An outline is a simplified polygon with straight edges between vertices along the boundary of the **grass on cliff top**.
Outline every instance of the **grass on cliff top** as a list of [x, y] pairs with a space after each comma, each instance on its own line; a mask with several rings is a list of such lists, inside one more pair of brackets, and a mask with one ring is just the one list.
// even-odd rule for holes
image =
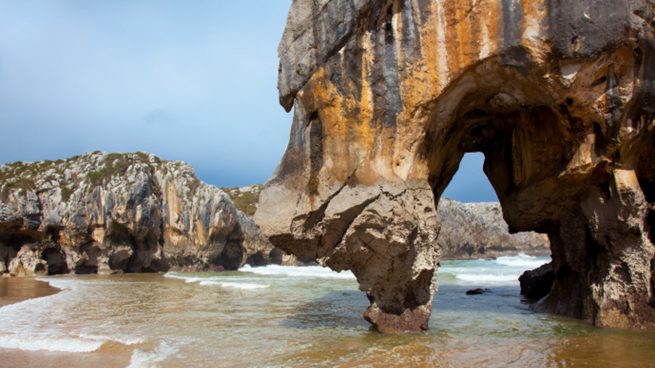
[[0, 201], [7, 201], [9, 197], [9, 193], [13, 190], [17, 189], [22, 190], [25, 192], [29, 190], [35, 190], [36, 188], [34, 181], [31, 179], [22, 177], [18, 177], [16, 180], [4, 183], [1, 188], [0, 193]]
[[45, 163], [38, 165], [28, 164], [21, 161], [4, 165], [0, 171], [0, 200], [5, 201], [7, 200], [11, 191], [16, 189], [25, 191], [37, 189], [33, 178], [38, 174], [44, 172], [50, 167], [51, 162]]
[[261, 185], [256, 185], [249, 188], [253, 188], [250, 190], [243, 191], [239, 188], [222, 188], [231, 198], [237, 208], [249, 216], [253, 216], [256, 212], [260, 194], [262, 187]]
[[[87, 154], [73, 156], [66, 159], [36, 161], [38, 162], [25, 162], [19, 161], [12, 163], [0, 165], [0, 199], [6, 202], [12, 190], [20, 189], [25, 190], [36, 190], [36, 181], [43, 181], [47, 182], [58, 181], [63, 201], [67, 201], [85, 178], [92, 188], [106, 183], [112, 176], [123, 175], [131, 165], [139, 162], [155, 168], [165, 162], [157, 157], [144, 152], [126, 153], [114, 153], [104, 154], [98, 150]], [[95, 170], [85, 172], [84, 168], [89, 166], [94, 161], [94, 155], [103, 155]], [[73, 169], [72, 179], [67, 181], [63, 179], [64, 172], [69, 169]], [[47, 171], [52, 171], [51, 175], [46, 175]]]
[[121, 174], [125, 172], [132, 162], [128, 157], [118, 154], [109, 154], [104, 161], [104, 166], [100, 169], [95, 171], [91, 171], [86, 174], [86, 178], [88, 179], [92, 186], [97, 186], [102, 184], [107, 179], [117, 174]]
[[[109, 179], [115, 175], [124, 174], [132, 164], [139, 162], [150, 164], [150, 155], [143, 152], [137, 152], [133, 154], [129, 153], [111, 153], [106, 155], [102, 161], [104, 166], [98, 170], [92, 171], [87, 173], [86, 176], [92, 186], [102, 185], [106, 179]], [[162, 162], [159, 158], [155, 157], [154, 162], [159, 165]]]

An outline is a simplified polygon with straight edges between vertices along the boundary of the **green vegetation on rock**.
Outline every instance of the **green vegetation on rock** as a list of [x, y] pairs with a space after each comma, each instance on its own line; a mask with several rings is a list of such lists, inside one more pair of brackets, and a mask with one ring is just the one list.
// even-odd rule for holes
[[259, 199], [260, 193], [262, 189], [262, 185], [253, 185], [248, 187], [234, 188], [223, 188], [224, 191], [230, 196], [234, 203], [237, 208], [246, 214], [252, 216], [256, 212]]

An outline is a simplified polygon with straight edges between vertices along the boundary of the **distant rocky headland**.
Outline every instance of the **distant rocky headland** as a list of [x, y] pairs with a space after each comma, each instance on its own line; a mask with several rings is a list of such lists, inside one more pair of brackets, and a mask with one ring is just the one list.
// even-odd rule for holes
[[443, 259], [489, 258], [512, 255], [519, 253], [544, 256], [550, 255], [549, 242], [547, 235], [534, 232], [522, 232], [511, 234], [503, 217], [502, 210], [498, 202], [464, 203], [443, 197], [439, 202], [437, 212], [441, 220], [441, 226], [437, 242]]
[[[206, 270], [234, 270], [245, 264], [262, 265], [273, 263], [295, 264], [303, 262], [275, 247], [261, 234], [251, 217], [256, 211], [262, 185], [220, 189], [202, 182], [196, 177], [192, 167], [180, 161], [165, 161], [146, 153], [109, 153], [95, 152], [63, 160], [28, 163], [19, 162], [0, 166], [0, 271], [17, 275], [79, 273], [155, 272], [171, 270], [201, 271]], [[498, 203], [463, 203], [446, 199], [441, 202], [439, 212], [444, 220], [439, 245], [445, 258], [487, 257], [519, 253], [544, 254], [548, 252], [548, 242], [543, 236], [533, 233], [509, 234]]]
[[0, 165], [0, 270], [17, 275], [75, 273], [150, 272], [172, 270], [234, 270], [246, 263], [258, 264], [283, 261], [284, 255], [263, 238], [250, 216], [237, 209], [228, 195], [218, 188], [201, 182], [190, 165], [177, 161], [164, 161], [151, 154], [141, 153], [121, 154], [96, 152], [63, 160]]

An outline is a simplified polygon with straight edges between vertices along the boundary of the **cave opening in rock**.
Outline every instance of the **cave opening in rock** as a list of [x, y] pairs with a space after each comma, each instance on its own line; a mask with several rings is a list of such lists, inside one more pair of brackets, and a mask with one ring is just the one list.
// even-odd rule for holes
[[[579, 127], [579, 122], [569, 116], [568, 108], [576, 102], [569, 98], [555, 108], [541, 99], [536, 85], [524, 79], [519, 73], [504, 85], [479, 83], [470, 85], [469, 93], [458, 91], [451, 96], [447, 94], [438, 102], [434, 118], [434, 130], [428, 130], [426, 148], [427, 164], [430, 172], [429, 181], [433, 191], [436, 206], [445, 197], [456, 195], [465, 200], [496, 200], [501, 204], [497, 209], [510, 234], [534, 231], [543, 235], [533, 234], [541, 241], [558, 231], [559, 211], [566, 207], [576, 208], [579, 193], [575, 187], [568, 187], [557, 181], [559, 174], [564, 171], [575, 153], [573, 144], [562, 137], [571, 137]], [[552, 269], [543, 269], [532, 279], [542, 284], [532, 285], [531, 298], [537, 301], [547, 296], [555, 283]], [[490, 256], [491, 247], [471, 242], [469, 256], [484, 258]], [[508, 233], [506, 240], [493, 245], [497, 250], [511, 252], [513, 247], [515, 256], [525, 244], [509, 245], [511, 237]], [[571, 286], [573, 290], [583, 290], [569, 283], [579, 275], [571, 273], [558, 288]], [[570, 299], [578, 301], [584, 299], [583, 294]], [[467, 89], [467, 79], [463, 78], [460, 82]], [[562, 257], [562, 253], [553, 255], [551, 246], [551, 257]], [[445, 126], [440, 119], [451, 120]], [[437, 239], [443, 251], [444, 245]], [[447, 219], [441, 218], [442, 226]], [[445, 108], [438, 107], [447, 103]]]
[[484, 155], [480, 152], [468, 152], [463, 155], [456, 172], [441, 195], [438, 211], [441, 227], [437, 241], [443, 260], [460, 259], [484, 259], [490, 264], [486, 267], [503, 267], [502, 274], [488, 274], [490, 280], [480, 280], [483, 283], [509, 276], [504, 273], [528, 274], [521, 278], [521, 289], [526, 299], [536, 301], [549, 293], [553, 280], [552, 270], [549, 266], [540, 268], [538, 272], [531, 272], [538, 262], [542, 262], [541, 258], [533, 257], [550, 255], [549, 243], [547, 235], [533, 232], [524, 232], [510, 234], [495, 192], [484, 172]]
[[442, 196], [446, 198], [450, 198], [462, 202], [497, 202], [498, 198], [493, 188], [490, 184], [483, 171], [484, 155], [479, 152], [465, 153], [455, 174], [451, 179]]
[[217, 253], [211, 256], [209, 261], [210, 265], [216, 265], [228, 270], [237, 270], [241, 265], [243, 258], [244, 250], [242, 245], [244, 240], [244, 235], [240, 225], [236, 224], [228, 233], [219, 232], [215, 233], [210, 237], [210, 244], [217, 244], [219, 249]]

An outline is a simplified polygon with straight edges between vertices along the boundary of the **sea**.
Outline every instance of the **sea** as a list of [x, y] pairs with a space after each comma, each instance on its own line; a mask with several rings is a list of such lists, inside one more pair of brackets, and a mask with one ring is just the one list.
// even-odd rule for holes
[[[517, 279], [522, 272], [548, 262], [549, 258], [521, 255], [490, 260], [442, 261], [438, 274], [439, 291], [435, 297], [429, 330], [419, 334], [383, 335], [372, 330], [361, 316], [368, 303], [351, 272], [337, 273], [319, 266], [297, 267], [284, 266], [244, 267], [237, 272], [148, 274], [53, 276], [39, 278], [62, 291], [56, 294], [0, 307], [0, 367], [19, 367], [37, 364], [33, 357], [48, 361], [74, 362], [79, 357], [77, 365], [102, 367], [508, 367], [655, 367], [655, 333], [595, 328], [583, 321], [533, 312], [521, 298]], [[484, 288], [489, 290], [481, 295], [465, 295], [471, 288]]]

